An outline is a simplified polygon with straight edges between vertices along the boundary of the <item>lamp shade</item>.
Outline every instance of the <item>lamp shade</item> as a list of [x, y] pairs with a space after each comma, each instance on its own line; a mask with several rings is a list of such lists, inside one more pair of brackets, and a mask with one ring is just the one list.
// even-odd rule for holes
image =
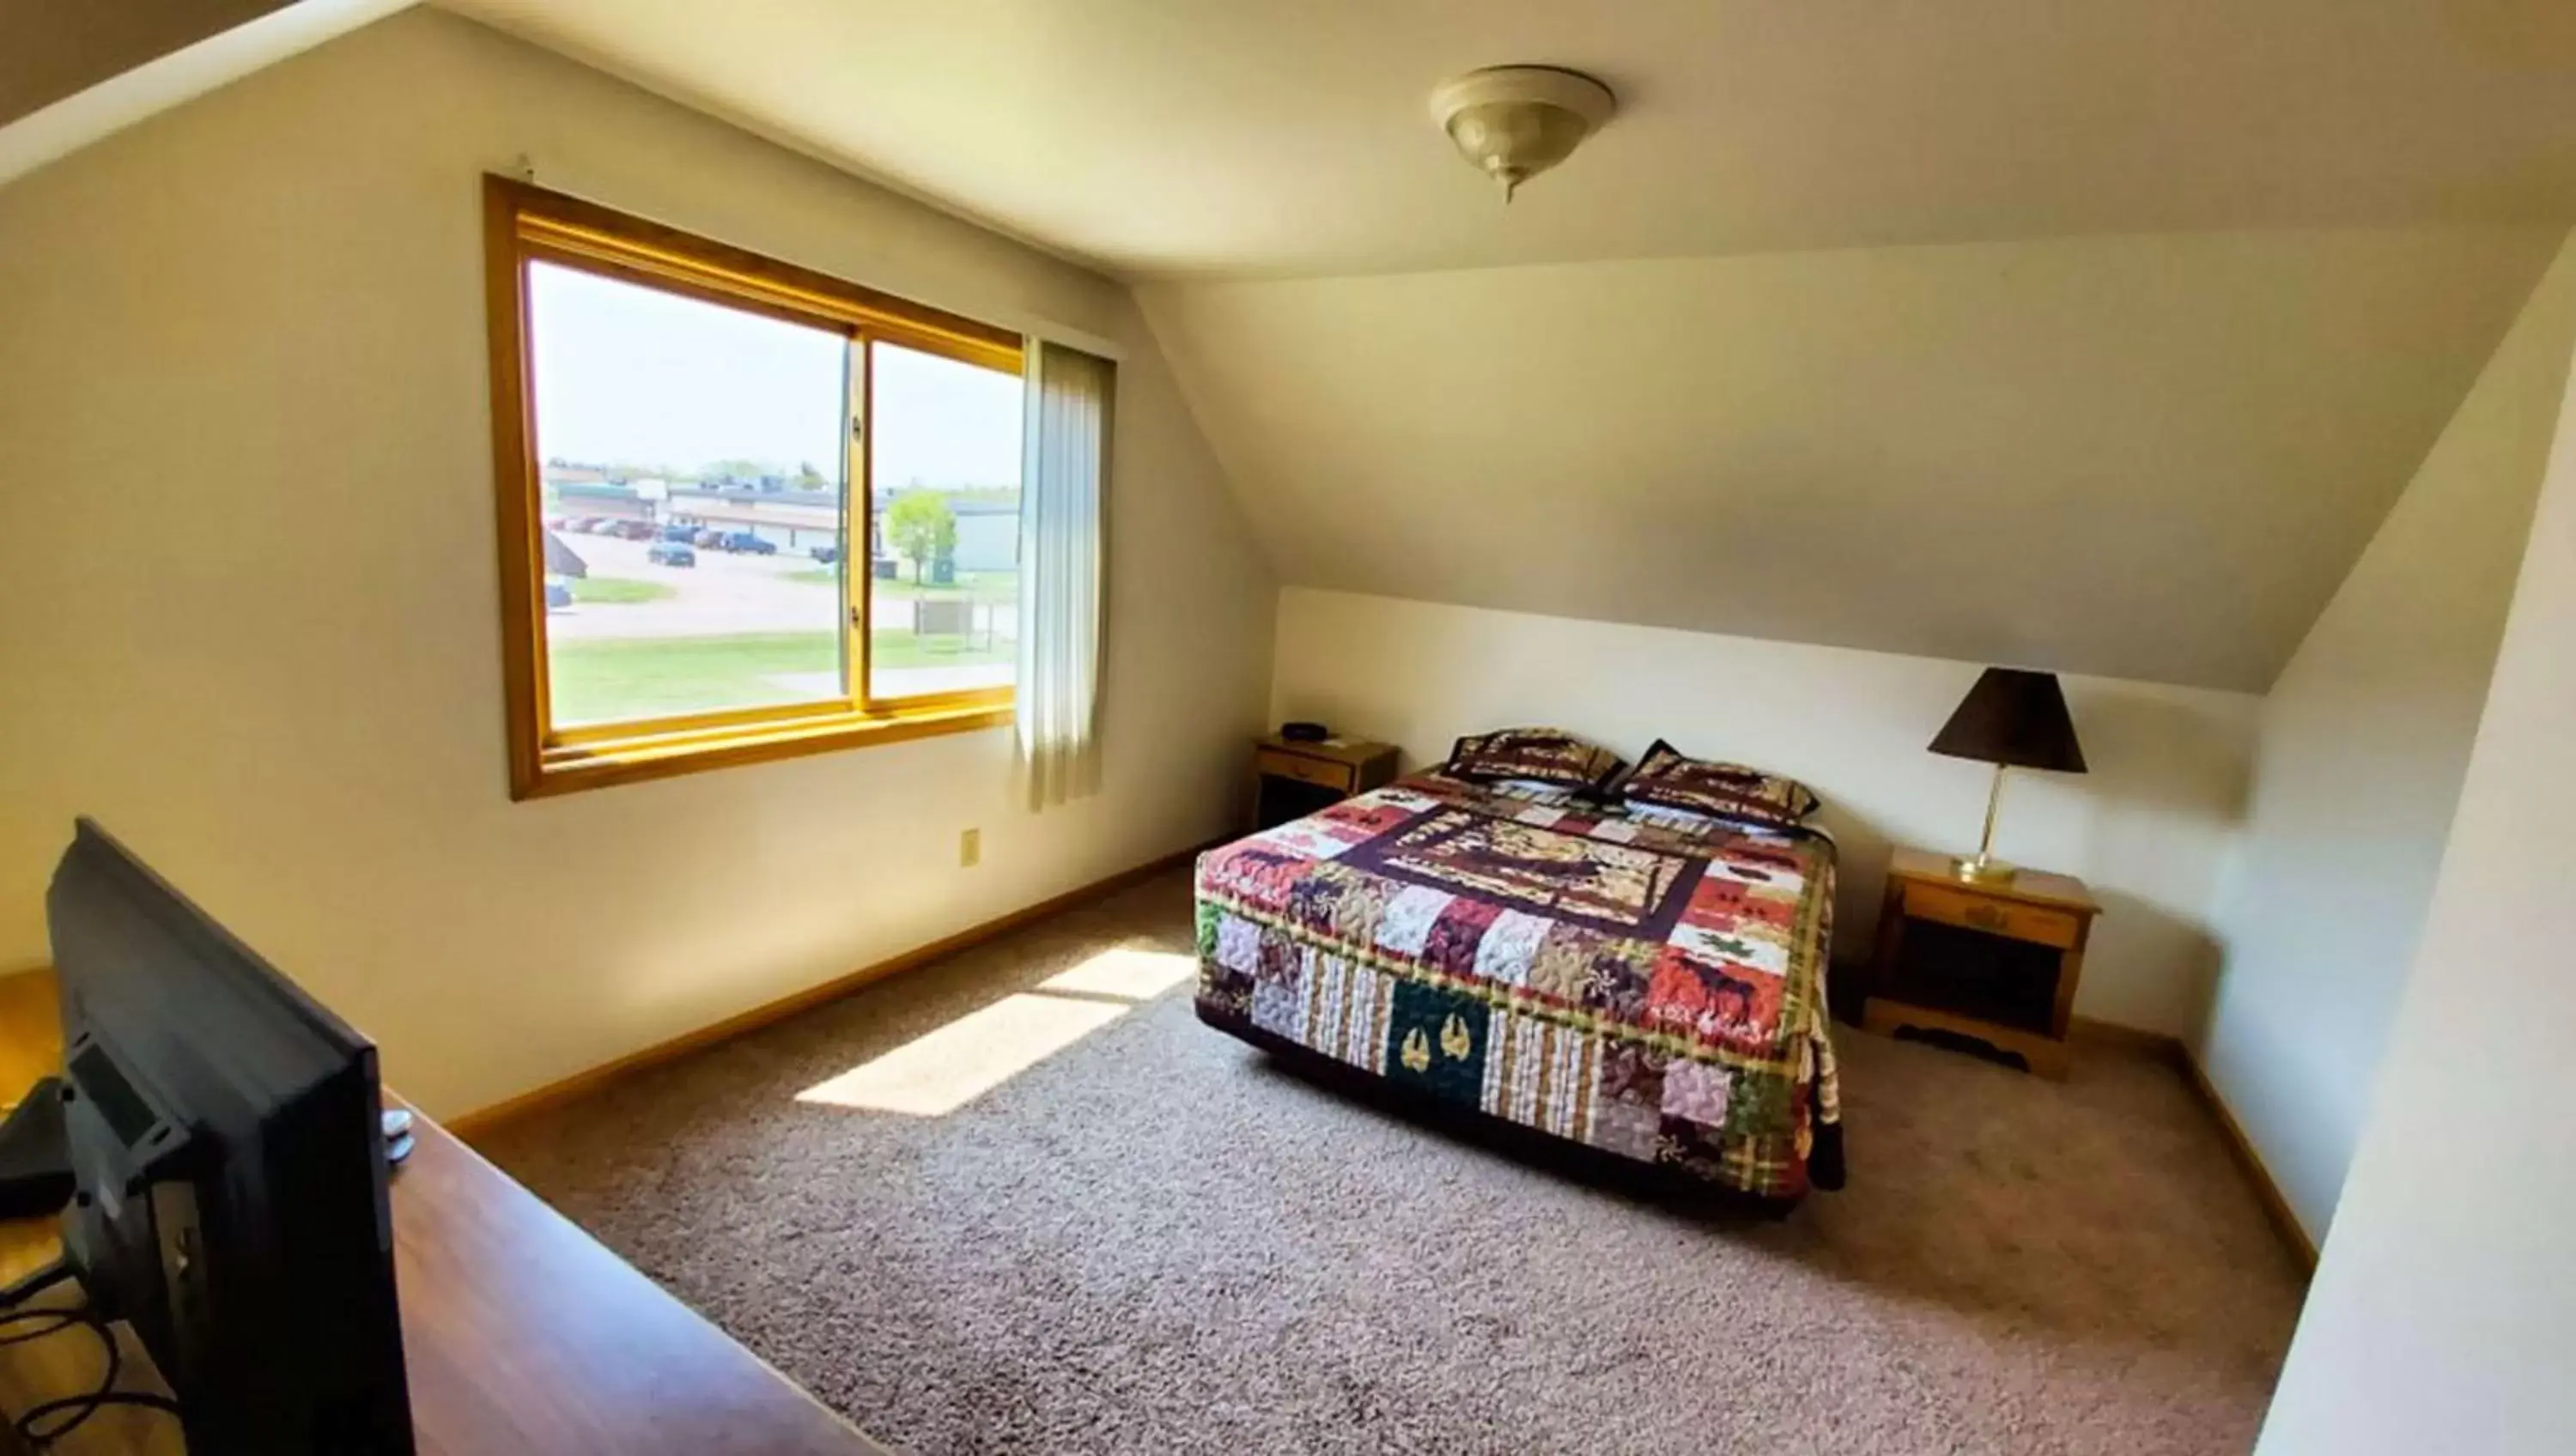
[[2008, 766], [2073, 773], [2085, 773], [2086, 765], [2058, 680], [2052, 673], [2001, 668], [1986, 669], [1929, 745], [1930, 752]]

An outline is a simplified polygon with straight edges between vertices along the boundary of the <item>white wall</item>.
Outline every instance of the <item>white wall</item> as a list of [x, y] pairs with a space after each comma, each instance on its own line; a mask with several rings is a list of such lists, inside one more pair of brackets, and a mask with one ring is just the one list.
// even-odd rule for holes
[[[1865, 958], [1890, 843], [1973, 849], [1991, 770], [1924, 751], [1983, 665], [1293, 588], [1281, 593], [1272, 712], [1402, 744], [1408, 768], [1444, 758], [1457, 735], [1517, 724], [1552, 724], [1583, 733], [1633, 759], [1661, 735], [1692, 755], [1738, 761], [1801, 778], [1827, 800], [1823, 822], [1841, 843], [1838, 958]], [[2209, 908], [2243, 796], [2258, 700], [2247, 694], [2078, 676], [2062, 679], [2092, 772], [2084, 776], [2017, 774], [2007, 787], [1996, 848], [2007, 859], [2084, 877], [2107, 905], [2088, 956], [2077, 1013], [2178, 1035], [2198, 1025], [2215, 956]]]
[[[476, 1107], [1215, 835], [1232, 823], [1268, 680], [1273, 581], [1131, 302], [1116, 285], [441, 11], [399, 15], [165, 115], [0, 190], [0, 436], [7, 460], [0, 600], [0, 968], [45, 961], [41, 887], [76, 812], [91, 812], [385, 1047], [388, 1080], [439, 1113]], [[1103, 795], [1031, 817], [1009, 795], [1007, 733], [986, 731], [517, 804], [506, 795], [478, 183], [525, 153], [548, 179], [649, 216], [1008, 324], [1043, 318], [1122, 345], [1110, 526]], [[983, 828], [984, 865], [956, 870], [956, 837]]]
[[2345, 1456], [2429, 1452], [2532, 1456], [2576, 1450], [2576, 1235], [2576, 1055], [2569, 1040], [2576, 1027], [2576, 896], [2570, 893], [2576, 786], [2568, 749], [2576, 740], [2576, 407], [2564, 409], [2445, 853], [2358, 1148], [2258, 1449], [2265, 1456]]
[[2367, 1109], [2369, 1092], [2435, 879], [2483, 703], [2576, 340], [2576, 246], [2562, 251], [2405, 492], [2263, 703], [2251, 812], [2238, 873], [2222, 902], [2223, 968], [2203, 1050], [2205, 1067], [2311, 1236], [2324, 1232]]

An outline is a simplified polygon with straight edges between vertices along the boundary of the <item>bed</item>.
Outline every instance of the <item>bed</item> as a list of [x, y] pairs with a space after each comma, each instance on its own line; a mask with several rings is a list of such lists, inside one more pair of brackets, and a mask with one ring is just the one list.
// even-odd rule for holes
[[1835, 863], [1832, 841], [1816, 831], [1683, 816], [1453, 778], [1433, 770], [1203, 854], [1195, 872], [1200, 1019], [1309, 1068], [1320, 1065], [1408, 1106], [1589, 1167], [1784, 1213], [1812, 1188], [1839, 1188], [1843, 1175], [1835, 1069], [1824, 994]]

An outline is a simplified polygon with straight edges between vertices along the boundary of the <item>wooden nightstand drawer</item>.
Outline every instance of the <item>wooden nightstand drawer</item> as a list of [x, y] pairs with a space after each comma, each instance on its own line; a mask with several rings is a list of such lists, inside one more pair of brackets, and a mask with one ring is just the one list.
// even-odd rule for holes
[[1255, 741], [1253, 809], [1254, 829], [1268, 829], [1318, 812], [1340, 799], [1380, 787], [1395, 779], [1399, 752], [1393, 744], [1338, 737], [1313, 742], [1266, 737]]
[[1909, 916], [2064, 949], [2075, 949], [2080, 937], [2081, 921], [2071, 913], [2005, 901], [1968, 891], [1924, 882], [1906, 882], [1904, 889], [1904, 913]]
[[1285, 778], [1324, 788], [1348, 792], [1354, 787], [1354, 770], [1351, 765], [1266, 749], [1262, 749], [1256, 755], [1256, 770], [1260, 775]]
[[2026, 869], [2006, 883], [1958, 881], [1945, 854], [1899, 847], [1891, 858], [1862, 1024], [1887, 1034], [1963, 1038], [2042, 1075], [2064, 1077], [2068, 1067], [2066, 1040], [2091, 923], [2101, 907], [2079, 880]]

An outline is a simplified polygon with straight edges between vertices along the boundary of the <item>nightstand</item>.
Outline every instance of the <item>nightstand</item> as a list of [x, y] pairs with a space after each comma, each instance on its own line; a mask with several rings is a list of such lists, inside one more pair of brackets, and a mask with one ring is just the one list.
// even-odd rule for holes
[[1398, 751], [1395, 745], [1336, 737], [1318, 742], [1294, 742], [1271, 734], [1255, 740], [1255, 829], [1268, 829], [1314, 813], [1342, 799], [1383, 785], [1395, 779]]
[[2079, 879], [2025, 869], [2008, 883], [1974, 883], [1956, 877], [1948, 855], [1898, 847], [1889, 869], [1862, 1027], [1890, 1035], [1903, 1028], [1973, 1038], [2017, 1059], [2029, 1070], [2058, 1079], [2067, 1073], [2067, 1034], [2089, 932], [2100, 907]]

